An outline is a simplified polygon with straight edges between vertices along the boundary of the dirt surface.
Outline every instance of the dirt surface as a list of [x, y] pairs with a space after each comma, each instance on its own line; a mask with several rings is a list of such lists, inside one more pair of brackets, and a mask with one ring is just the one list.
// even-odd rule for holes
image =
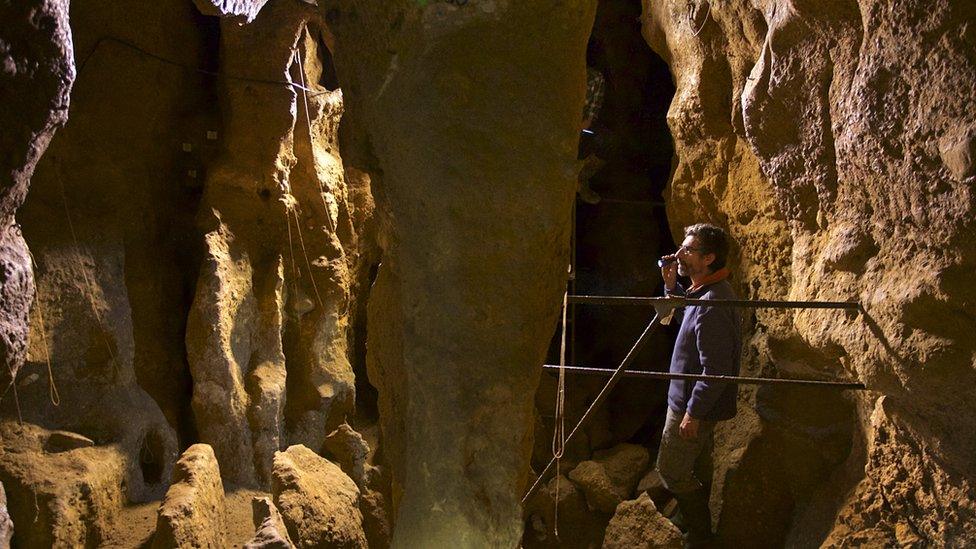
[[[151, 545], [160, 501], [151, 501], [139, 504], [131, 504], [123, 507], [107, 536], [103, 547], [126, 548], [147, 547]], [[269, 492], [225, 485], [224, 499], [226, 514], [227, 535], [229, 547], [236, 548], [243, 547], [254, 535], [254, 527], [252, 521], [252, 499], [256, 497], [271, 497]]]

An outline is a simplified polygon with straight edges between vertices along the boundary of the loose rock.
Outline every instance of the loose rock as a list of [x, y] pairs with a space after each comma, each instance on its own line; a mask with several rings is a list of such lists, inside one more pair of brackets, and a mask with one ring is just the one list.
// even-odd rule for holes
[[255, 497], [252, 501], [252, 516], [256, 531], [255, 536], [244, 545], [244, 549], [293, 549], [294, 547], [289, 536], [285, 525], [278, 510], [270, 499], [266, 497], [259, 498]]
[[368, 547], [363, 527], [363, 518], [359, 508], [360, 491], [352, 480], [337, 466], [303, 446], [297, 445], [275, 454], [272, 481], [272, 493], [290, 537], [298, 546], [309, 547], [364, 548]]
[[368, 444], [360, 434], [353, 430], [348, 424], [344, 423], [326, 437], [323, 449], [334, 456], [344, 472], [352, 478], [361, 489], [364, 485], [364, 468], [370, 449]]
[[223, 487], [216, 458], [211, 447], [205, 444], [195, 444], [186, 450], [174, 467], [173, 481], [159, 510], [156, 531], [152, 546], [159, 549], [177, 547], [208, 547], [219, 548], [227, 546]]
[[653, 502], [646, 493], [642, 493], [636, 500], [625, 501], [619, 505], [607, 528], [603, 545], [603, 549], [646, 548], [672, 548], [677, 549], [683, 547], [683, 540], [680, 531], [669, 521], [658, 512]]
[[606, 513], [613, 513], [619, 503], [624, 500], [624, 496], [608, 475], [604, 465], [595, 461], [584, 461], [569, 473], [569, 477], [584, 493], [589, 507]]
[[650, 458], [648, 450], [642, 446], [624, 443], [607, 450], [595, 452], [593, 460], [599, 463], [603, 466], [615, 489], [623, 499], [630, 497], [637, 485], [642, 473], [647, 468]]

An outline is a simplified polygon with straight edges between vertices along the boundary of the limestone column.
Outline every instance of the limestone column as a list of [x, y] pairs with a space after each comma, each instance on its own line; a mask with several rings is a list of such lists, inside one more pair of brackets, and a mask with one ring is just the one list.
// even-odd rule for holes
[[396, 514], [393, 544], [399, 547], [512, 547], [518, 544], [521, 526], [519, 503], [528, 473], [533, 398], [565, 283], [578, 134], [585, 89], [585, 48], [596, 2], [476, 0], [453, 2], [404, 0], [320, 2], [326, 22], [336, 37], [336, 61], [347, 104], [346, 139], [356, 153], [343, 157], [372, 173], [384, 257], [369, 303], [368, 356], [370, 381], [379, 389], [383, 452], [392, 463]]

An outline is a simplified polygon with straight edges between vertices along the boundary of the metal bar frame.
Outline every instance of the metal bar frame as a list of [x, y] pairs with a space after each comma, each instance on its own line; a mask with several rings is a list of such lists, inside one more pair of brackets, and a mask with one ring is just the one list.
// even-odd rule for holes
[[[739, 384], [766, 385], [779, 385], [825, 387], [865, 390], [865, 384], [857, 382], [799, 379], [769, 378], [755, 377], [697, 374], [685, 374], [665, 372], [630, 370], [624, 370], [623, 377], [642, 378], [660, 380], [678, 379], [700, 381], [720, 381]], [[605, 368], [574, 366], [564, 366], [566, 372], [588, 375], [611, 375], [616, 371], [611, 368]], [[547, 371], [558, 371], [561, 366], [547, 364], [542, 367]]]
[[760, 308], [791, 308], [814, 309], [844, 309], [861, 311], [861, 305], [856, 302], [830, 301], [800, 301], [778, 300], [726, 300], [689, 298], [680, 296], [652, 297], [569, 295], [569, 302], [576, 304], [601, 305], [658, 306], [669, 306], [676, 307], [705, 305], [723, 307]]
[[[844, 309], [862, 311], [861, 305], [856, 302], [748, 300], [718, 300], [687, 298], [680, 296], [651, 297], [570, 295], [567, 303], [597, 305], [623, 305], [650, 306], [655, 308], [655, 315], [617, 368], [613, 370], [607, 369], [597, 369], [602, 376], [609, 372], [611, 377], [563, 442], [567, 448], [575, 436], [597, 408], [605, 401], [616, 384], [629, 373], [627, 368], [635, 359], [638, 353], [661, 322], [662, 318], [670, 317], [670, 310], [678, 307], [704, 305], [723, 307], [763, 308]], [[554, 456], [541, 472], [521, 500], [522, 505], [534, 494], [556, 461]], [[721, 378], [726, 381], [733, 381], [730, 376], [711, 376], [688, 374], [668, 374], [670, 379], [685, 376], [696, 379]], [[764, 378], [743, 378], [755, 380], [772, 381]], [[817, 380], [789, 380], [809, 383]], [[664, 374], [659, 372], [642, 372], [642, 374]], [[569, 371], [578, 367], [564, 367]], [[782, 382], [788, 380], [772, 380]]]

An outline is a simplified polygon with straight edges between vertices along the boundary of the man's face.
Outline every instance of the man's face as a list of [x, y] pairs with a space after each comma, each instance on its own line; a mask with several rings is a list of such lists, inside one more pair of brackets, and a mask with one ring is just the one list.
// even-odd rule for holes
[[714, 261], [714, 254], [704, 254], [702, 246], [696, 237], [687, 235], [677, 253], [678, 267], [678, 272], [681, 276], [692, 277], [697, 277], [704, 276], [710, 273], [709, 265]]

